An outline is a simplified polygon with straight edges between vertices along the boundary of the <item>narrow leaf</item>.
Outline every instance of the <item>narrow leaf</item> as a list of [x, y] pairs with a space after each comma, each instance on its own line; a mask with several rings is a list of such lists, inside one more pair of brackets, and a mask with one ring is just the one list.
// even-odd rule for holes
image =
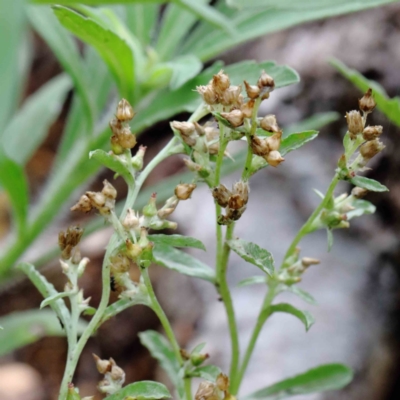
[[69, 293], [67, 292], [62, 292], [55, 294], [43, 300], [40, 305], [40, 309], [42, 309], [49, 305], [50, 305], [56, 301], [56, 300], [64, 298], [69, 296]]
[[239, 287], [250, 286], [248, 285], [259, 284], [266, 284], [267, 282], [267, 280], [265, 276], [253, 276], [244, 279], [239, 282], [237, 286]]
[[156, 244], [162, 244], [174, 247], [188, 247], [201, 249], [206, 250], [204, 244], [199, 240], [195, 238], [191, 237], [184, 236], [176, 234], [169, 235], [161, 234], [155, 234], [150, 236], [149, 234], [148, 239]]
[[390, 191], [387, 187], [383, 185], [379, 182], [375, 180], [368, 178], [360, 176], [356, 176], [352, 178], [351, 177], [350, 182], [356, 186], [375, 192], [381, 192]]
[[317, 303], [315, 299], [311, 294], [306, 291], [295, 285], [289, 285], [291, 286], [283, 285], [283, 286], [280, 291], [286, 291], [294, 294], [306, 302], [312, 305], [317, 305]]
[[341, 364], [326, 364], [307, 371], [305, 373], [292, 377], [257, 391], [245, 397], [244, 400], [262, 399], [263, 400], [279, 400], [294, 396], [340, 389], [348, 385], [353, 380], [353, 373], [351, 369]]
[[153, 258], [155, 263], [157, 264], [186, 275], [196, 277], [214, 283], [215, 281], [215, 271], [207, 265], [190, 255], [165, 244], [156, 244], [153, 250]]
[[199, 377], [208, 381], [212, 382], [216, 382], [218, 375], [222, 372], [220, 368], [214, 365], [209, 365], [205, 366], [201, 366], [196, 368], [191, 372], [191, 376], [195, 377]]
[[157, 382], [151, 381], [140, 381], [128, 385], [124, 387], [115, 393], [111, 395], [106, 397], [105, 400], [154, 400], [170, 398], [172, 397], [165, 385]]
[[254, 243], [245, 241], [240, 239], [234, 239], [227, 242], [230, 248], [246, 261], [258, 267], [264, 272], [271, 276], [274, 272], [274, 261], [271, 253]]
[[192, 78], [196, 77], [198, 73], [202, 70], [203, 65], [201, 61], [197, 57], [193, 55], [185, 55], [176, 58], [172, 61], [168, 63], [172, 70], [172, 75], [169, 86], [172, 91], [176, 90], [179, 88]]
[[304, 311], [300, 310], [293, 306], [287, 303], [279, 303], [273, 305], [269, 307], [269, 310], [270, 314], [277, 312], [281, 312], [288, 313], [298, 318], [304, 325], [306, 329], [306, 331], [308, 331], [315, 321], [314, 317], [307, 311]]

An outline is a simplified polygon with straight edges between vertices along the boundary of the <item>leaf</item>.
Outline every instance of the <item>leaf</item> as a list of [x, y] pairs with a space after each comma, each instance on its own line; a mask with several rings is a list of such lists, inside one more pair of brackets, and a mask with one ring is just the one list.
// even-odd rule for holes
[[215, 275], [215, 271], [207, 265], [190, 255], [165, 244], [156, 244], [153, 250], [153, 261], [157, 264], [186, 275], [199, 278], [214, 283], [216, 278]]
[[59, 114], [63, 105], [67, 93], [71, 88], [71, 80], [66, 74], [62, 74], [54, 78], [44, 85], [27, 99], [23, 104], [21, 108], [7, 126], [2, 136], [1, 140], [3, 148], [8, 156], [21, 165], [25, 165], [37, 148], [42, 142], [47, 135], [50, 126]]
[[195, 248], [203, 250], [206, 250], [204, 244], [199, 240], [195, 238], [191, 237], [184, 236], [176, 234], [169, 235], [161, 234], [156, 234], [152, 235], [148, 235], [148, 239], [156, 244], [162, 244], [174, 247], [188, 247]]
[[106, 397], [105, 400], [154, 400], [168, 398], [172, 397], [165, 385], [157, 382], [151, 381], [140, 381], [128, 385], [124, 387], [115, 393], [111, 395]]
[[113, 171], [124, 177], [125, 181], [129, 184], [133, 184], [133, 177], [129, 172], [128, 167], [125, 161], [121, 157], [114, 154], [110, 152], [109, 154], [103, 150], [99, 149], [90, 152], [88, 157], [94, 159], [104, 166]]
[[204, 343], [201, 343], [196, 346], [195, 347], [191, 352], [190, 354], [195, 354], [199, 353], [203, 350], [206, 345], [205, 341]]
[[[4, 355], [36, 341], [45, 336], [65, 336], [65, 331], [53, 311], [49, 310], [29, 310], [25, 311], [14, 312], [0, 318], [0, 325], [5, 329], [0, 332], [0, 356]], [[78, 325], [78, 332], [81, 334], [87, 325], [85, 321], [81, 320]]]
[[274, 272], [274, 261], [271, 253], [254, 243], [245, 241], [241, 239], [232, 239], [227, 242], [230, 248], [242, 258], [246, 261], [258, 267], [264, 272], [271, 276]]
[[56, 301], [56, 300], [61, 299], [70, 295], [70, 293], [66, 292], [59, 292], [61, 293], [57, 293], [43, 300], [40, 305], [40, 309], [42, 309], [49, 305], [50, 305]]
[[304, 325], [307, 332], [311, 327], [315, 321], [314, 317], [307, 311], [304, 311], [300, 310], [293, 306], [287, 303], [280, 303], [272, 305], [269, 308], [269, 315], [276, 312], [281, 312], [288, 313], [298, 318]]
[[1, 58], [0, 69], [0, 85], [1, 89], [0, 96], [0, 132], [2, 132], [13, 112], [17, 104], [19, 93], [16, 89], [20, 77], [18, 73], [20, 61], [20, 56], [19, 51], [26, 25], [25, 16], [25, 0], [14, 0], [11, 2], [7, 0], [0, 0], [0, 54]]
[[259, 390], [245, 397], [244, 400], [262, 399], [265, 400], [279, 400], [298, 395], [336, 390], [343, 388], [351, 382], [353, 378], [353, 373], [351, 369], [341, 364], [326, 364], [309, 370], [302, 374], [286, 379], [275, 384]]
[[[137, 3], [164, 3], [170, 0], [57, 0], [57, 4], [66, 5], [73, 5], [78, 3], [83, 4], [95, 6], [96, 5], [122, 4]], [[54, 0], [31, 0], [31, 2], [38, 4], [54, 4]]]
[[282, 291], [286, 291], [294, 294], [306, 302], [312, 305], [317, 305], [317, 303], [315, 299], [311, 294], [306, 291], [295, 285], [291, 285], [289, 286], [285, 285], [281, 285], [283, 286], [281, 290]]
[[400, 97], [397, 96], [390, 99], [382, 86], [375, 82], [367, 79], [357, 71], [348, 67], [340, 61], [334, 58], [331, 63], [341, 74], [349, 80], [362, 91], [366, 92], [369, 88], [373, 88], [373, 96], [379, 110], [383, 112], [387, 117], [387, 118], [400, 127]]
[[193, 78], [196, 77], [199, 72], [201, 72], [203, 65], [199, 59], [193, 55], [186, 55], [178, 57], [167, 64], [172, 68], [172, 76], [169, 85], [171, 90], [173, 91], [178, 89], [188, 81]]
[[237, 286], [239, 287], [250, 286], [248, 285], [259, 284], [266, 284], [267, 282], [267, 280], [265, 276], [253, 276], [244, 279], [239, 282]]
[[222, 372], [220, 368], [214, 365], [209, 365], [205, 366], [201, 366], [196, 368], [191, 372], [191, 376], [195, 377], [199, 377], [208, 381], [212, 382], [216, 382], [218, 375]]
[[17, 230], [19, 236], [23, 237], [28, 228], [26, 225], [28, 205], [29, 204], [28, 191], [28, 186], [24, 171], [21, 166], [11, 159], [6, 156], [0, 148], [0, 183], [7, 192], [11, 204], [13, 208], [13, 212]]
[[375, 192], [382, 192], [389, 191], [389, 189], [388, 188], [377, 181], [372, 179], [360, 176], [356, 176], [352, 178], [351, 177], [350, 182], [356, 186]]
[[86, 72], [79, 54], [79, 51], [71, 36], [60, 24], [55, 17], [52, 11], [47, 7], [29, 7], [28, 12], [29, 19], [34, 28], [50, 47], [66, 72], [70, 75], [79, 94], [84, 111], [83, 115], [87, 124], [87, 134], [90, 135], [92, 130], [94, 117], [94, 104], [90, 96], [91, 90]]
[[333, 244], [333, 233], [331, 229], [327, 228], [327, 234], [328, 252], [330, 252], [332, 248]]
[[71, 10], [61, 6], [54, 6], [54, 12], [62, 25], [68, 29], [83, 41], [94, 47], [99, 53], [108, 66], [116, 81], [121, 96], [129, 99], [133, 98], [135, 82], [135, 68], [132, 50], [128, 44], [116, 34], [110, 30], [105, 28], [90, 18], [86, 18]]
[[351, 220], [353, 218], [361, 216], [365, 214], [372, 214], [375, 212], [376, 208], [371, 202], [365, 200], [359, 199], [357, 199], [352, 202], [352, 206], [356, 208], [346, 213], [347, 219], [347, 220]]
[[170, 344], [164, 336], [157, 332], [152, 330], [147, 330], [147, 331], [139, 333], [139, 338], [142, 345], [146, 347], [154, 358], [157, 359], [161, 367], [165, 370], [172, 382], [176, 387], [180, 386], [180, 380], [178, 376], [180, 368], [179, 363], [175, 356], [175, 354]]

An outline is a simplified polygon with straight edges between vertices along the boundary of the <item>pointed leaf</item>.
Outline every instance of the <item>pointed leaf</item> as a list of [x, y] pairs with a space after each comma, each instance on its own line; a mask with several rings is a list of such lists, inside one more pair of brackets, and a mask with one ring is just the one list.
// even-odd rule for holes
[[111, 395], [106, 397], [105, 400], [154, 400], [170, 398], [172, 397], [165, 385], [157, 382], [151, 381], [140, 381], [128, 385], [124, 387], [115, 393]]
[[40, 309], [42, 309], [59, 299], [61, 299], [70, 295], [70, 293], [66, 292], [61, 292], [56, 294], [55, 294], [43, 300], [40, 305]]
[[356, 176], [352, 178], [351, 177], [350, 182], [356, 186], [375, 192], [381, 192], [390, 191], [387, 187], [383, 185], [379, 182], [375, 180], [368, 178], [360, 176]]
[[317, 305], [317, 303], [315, 299], [311, 294], [306, 291], [295, 285], [291, 285], [289, 286], [285, 285], [284, 284], [281, 290], [281, 291], [285, 291], [290, 292], [294, 294], [306, 302], [312, 305]]
[[214, 283], [215, 281], [215, 271], [207, 265], [190, 255], [165, 244], [156, 244], [153, 250], [153, 258], [155, 263], [183, 274], [199, 278]]
[[243, 279], [239, 282], [237, 286], [240, 287], [247, 286], [255, 284], [266, 284], [267, 282], [267, 280], [265, 276], [254, 276]]
[[245, 397], [244, 400], [262, 399], [263, 400], [279, 400], [294, 396], [340, 389], [348, 385], [353, 380], [353, 373], [351, 369], [341, 364], [326, 364], [309, 370], [304, 373], [282, 381], [255, 392]]
[[255, 265], [270, 276], [274, 273], [274, 261], [271, 253], [254, 243], [245, 241], [240, 239], [234, 239], [227, 242], [230, 248], [246, 261]]
[[375, 212], [376, 208], [371, 202], [365, 200], [359, 199], [352, 201], [352, 206], [356, 208], [346, 213], [347, 217], [347, 220], [351, 220], [353, 218], [361, 216], [365, 214], [372, 214]]
[[214, 365], [209, 365], [205, 366], [201, 366], [196, 368], [191, 372], [191, 376], [195, 377], [199, 377], [208, 381], [212, 382], [216, 382], [218, 375], [222, 372], [220, 368]]
[[199, 240], [195, 238], [176, 234], [169, 235], [161, 234], [155, 234], [150, 236], [149, 234], [148, 239], [156, 244], [163, 244], [174, 247], [181, 247], [185, 248], [187, 247], [191, 248], [195, 248], [203, 250], [206, 250], [204, 244]]
[[196, 346], [195, 347], [191, 352], [190, 354], [194, 354], [199, 353], [203, 350], [206, 345], [205, 341], [204, 343], [201, 343]]
[[300, 310], [293, 306], [287, 303], [279, 303], [273, 305], [269, 307], [269, 314], [271, 314], [277, 312], [281, 312], [288, 313], [298, 318], [304, 325], [307, 332], [311, 327], [315, 321], [314, 317], [307, 311], [304, 311]]
[[193, 78], [197, 76], [197, 74], [201, 72], [203, 65], [199, 59], [193, 55], [185, 55], [176, 58], [172, 61], [168, 63], [172, 70], [172, 75], [169, 86], [172, 91], [179, 89], [182, 86], [188, 81]]

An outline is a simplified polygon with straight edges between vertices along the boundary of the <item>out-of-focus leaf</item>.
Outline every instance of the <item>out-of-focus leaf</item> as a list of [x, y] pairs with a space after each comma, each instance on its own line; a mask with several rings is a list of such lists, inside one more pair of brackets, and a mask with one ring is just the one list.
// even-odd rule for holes
[[206, 250], [204, 244], [199, 240], [195, 238], [176, 234], [169, 235], [163, 234], [155, 234], [153, 235], [148, 235], [148, 239], [156, 244], [163, 244], [174, 247], [188, 247], [201, 249]]
[[321, 113], [317, 113], [310, 117], [306, 119], [290, 125], [284, 128], [282, 138], [284, 139], [291, 135], [299, 132], [312, 131], [316, 131], [332, 122], [336, 121], [340, 117], [339, 113], [333, 112], [323, 112]]
[[290, 314], [294, 316], [300, 320], [304, 325], [306, 329], [306, 331], [308, 331], [315, 321], [314, 317], [307, 311], [304, 311], [300, 310], [293, 306], [287, 303], [279, 303], [273, 305], [269, 307], [269, 315], [276, 312], [282, 312]]
[[271, 253], [254, 243], [245, 241], [241, 239], [232, 239], [227, 242], [230, 248], [242, 258], [246, 261], [254, 265], [255, 265], [267, 274], [271, 276], [274, 272], [274, 261]]
[[247, 286], [255, 284], [266, 284], [267, 282], [266, 276], [253, 276], [244, 279], [239, 282], [237, 286], [240, 287]]
[[279, 400], [294, 396], [312, 393], [323, 392], [331, 390], [337, 390], [342, 388], [349, 384], [353, 378], [353, 373], [351, 369], [341, 364], [327, 364], [319, 366], [304, 373], [284, 380], [255, 392], [249, 395], [244, 397], [244, 400]]
[[[94, 6], [97, 5], [124, 4], [135, 3], [164, 3], [172, 0], [57, 0], [57, 4], [66, 5], [73, 5], [77, 3]], [[54, 0], [31, 0], [31, 2], [39, 4], [54, 4]]]
[[179, 363], [175, 356], [175, 354], [170, 344], [164, 336], [157, 332], [152, 330], [147, 330], [147, 331], [139, 333], [140, 342], [147, 348], [152, 356], [157, 359], [160, 365], [165, 371], [168, 375], [172, 382], [176, 387], [180, 386], [179, 372], [180, 368]]
[[87, 128], [83, 133], [91, 136], [94, 118], [94, 104], [90, 96], [92, 88], [89, 84], [86, 72], [79, 54], [79, 51], [71, 36], [60, 24], [49, 7], [43, 7], [31, 6], [28, 10], [28, 16], [32, 25], [39, 34], [46, 42], [50, 47], [65, 70], [71, 77], [82, 101], [82, 106], [84, 110], [83, 114], [86, 118]]
[[59, 299], [69, 296], [69, 293], [67, 292], [61, 292], [47, 298], [42, 301], [40, 305], [40, 309], [42, 309]]
[[281, 287], [280, 291], [286, 291], [294, 294], [306, 302], [313, 305], [316, 305], [317, 303], [315, 299], [311, 294], [297, 286], [298, 285], [281, 285]]
[[151, 44], [156, 27], [156, 24], [160, 7], [158, 4], [154, 4], [146, 2], [146, 3], [131, 4], [127, 4], [124, 9], [126, 20], [127, 25], [134, 35], [140, 42], [143, 46], [147, 46]]
[[135, 79], [135, 66], [132, 52], [128, 44], [113, 32], [105, 28], [90, 18], [86, 18], [79, 14], [67, 8], [59, 6], [54, 6], [54, 12], [57, 17], [63, 26], [68, 29], [83, 41], [94, 47], [99, 53], [109, 68], [115, 79], [120, 92], [121, 96], [129, 99], [133, 98]]
[[186, 275], [195, 277], [215, 283], [215, 271], [207, 265], [190, 255], [165, 244], [156, 244], [153, 250], [153, 258], [155, 263], [157, 264]]
[[[3, 329], [0, 333], [0, 357], [12, 351], [34, 342], [45, 336], [65, 336], [65, 331], [53, 311], [49, 310], [29, 310], [25, 311], [15, 312], [0, 318], [0, 323]], [[78, 333], [82, 333], [87, 324], [84, 320], [80, 320], [78, 327]]]
[[124, 387], [115, 393], [111, 395], [106, 397], [105, 400], [126, 400], [130, 399], [141, 400], [154, 400], [170, 398], [172, 397], [165, 385], [157, 382], [151, 381], [140, 381], [128, 385]]
[[28, 186], [24, 172], [21, 166], [11, 159], [0, 149], [0, 184], [7, 192], [13, 209], [16, 226], [19, 236], [24, 236], [25, 232], [28, 227], [26, 226], [28, 205], [29, 203], [28, 190]]
[[376, 208], [371, 202], [365, 200], [359, 199], [352, 201], [352, 206], [356, 208], [346, 213], [347, 217], [347, 220], [351, 220], [353, 218], [361, 216], [365, 214], [372, 214], [375, 212]]
[[191, 376], [195, 377], [199, 377], [208, 381], [212, 382], [216, 382], [218, 375], [222, 372], [220, 368], [214, 365], [209, 365], [205, 366], [201, 366], [196, 368], [191, 372]]
[[351, 177], [350, 182], [356, 186], [375, 192], [381, 192], [390, 191], [387, 187], [383, 185], [379, 182], [375, 180], [361, 176], [356, 176], [352, 178]]
[[357, 71], [348, 67], [339, 60], [334, 60], [330, 62], [338, 71], [362, 91], [365, 92], [371, 87], [373, 91], [373, 96], [377, 104], [377, 108], [381, 111], [394, 123], [398, 126], [400, 126], [400, 97], [389, 98], [382, 86], [375, 82], [367, 79]]
[[170, 82], [170, 89], [173, 91], [178, 89], [188, 81], [196, 76], [202, 69], [202, 64], [200, 60], [196, 57], [192, 55], [183, 55], [185, 56], [178, 57], [172, 61], [168, 63], [172, 69], [172, 76]]
[[18, 100], [18, 81], [19, 75], [17, 72], [19, 69], [19, 56], [18, 52], [25, 28], [25, 0], [0, 0], [0, 54], [1, 58], [0, 69], [0, 137], [2, 136], [2, 132], [13, 112]]
[[65, 99], [67, 93], [71, 87], [71, 80], [67, 75], [62, 74], [47, 83], [25, 101], [22, 107], [6, 127], [1, 140], [3, 148], [9, 157], [23, 166], [29, 159], [37, 148], [43, 141], [47, 134], [49, 127], [59, 114]]

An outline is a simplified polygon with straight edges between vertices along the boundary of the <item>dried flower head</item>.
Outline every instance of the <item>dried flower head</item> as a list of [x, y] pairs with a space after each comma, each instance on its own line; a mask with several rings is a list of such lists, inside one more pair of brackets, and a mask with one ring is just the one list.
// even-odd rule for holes
[[195, 400], [220, 400], [219, 398], [218, 391], [216, 385], [211, 382], [206, 381], [202, 381], [204, 382], [201, 382], [195, 395]]
[[239, 195], [245, 206], [246, 203], [247, 204], [249, 196], [249, 186], [248, 182], [240, 181], [238, 182], [236, 182], [233, 186], [232, 192], [235, 194]]
[[372, 95], [372, 90], [370, 87], [361, 99], [359, 99], [359, 109], [365, 113], [371, 113], [374, 109], [376, 107], [376, 103]]
[[224, 91], [228, 89], [230, 86], [230, 82], [229, 75], [225, 74], [223, 70], [220, 70], [217, 74], [213, 76], [211, 83], [212, 87], [217, 95], [222, 97]]
[[351, 192], [351, 195], [355, 197], [356, 198], [361, 198], [365, 197], [368, 193], [368, 190], [360, 187], [354, 187]]
[[360, 153], [364, 159], [365, 160], [369, 160], [371, 159], [385, 148], [385, 147], [382, 142], [378, 139], [374, 139], [363, 144], [360, 148]]
[[243, 88], [239, 85], [240, 86], [231, 86], [225, 90], [221, 96], [220, 97], [220, 102], [221, 104], [226, 106], [237, 107], [237, 108], [241, 107], [241, 106], [243, 102], [243, 97], [241, 93], [242, 89]]
[[260, 127], [264, 130], [268, 132], [279, 132], [280, 130], [275, 115], [267, 115], [262, 119], [260, 123]]
[[196, 184], [179, 184], [175, 187], [175, 191], [174, 192], [176, 197], [180, 200], [185, 200], [189, 199], [192, 193], [197, 186]]
[[281, 142], [282, 135], [282, 131], [275, 132], [272, 136], [267, 138], [266, 141], [270, 150], [273, 151], [275, 151], [279, 149]]
[[259, 97], [261, 90], [259, 86], [255, 85], [250, 85], [245, 79], [244, 83], [247, 96], [251, 99], [255, 99]]
[[242, 125], [244, 121], [244, 115], [242, 111], [237, 109], [236, 109], [226, 113], [222, 112], [221, 115], [224, 118], [229, 122], [232, 127], [238, 127]]
[[279, 152], [274, 150], [269, 153], [264, 157], [268, 164], [274, 167], [276, 167], [285, 160], [281, 155]]
[[358, 135], [356, 134], [362, 133], [364, 129], [364, 126], [363, 121], [361, 115], [359, 111], [353, 110], [354, 111], [347, 112], [346, 115], [346, 119], [348, 127], [348, 131], [350, 132], [350, 136], [353, 140]]
[[196, 89], [203, 99], [203, 100], [206, 104], [213, 105], [217, 104], [218, 100], [218, 96], [214, 89], [211, 85], [206, 85], [208, 86], [197, 86]]
[[115, 188], [106, 180], [104, 180], [103, 183], [104, 186], [102, 190], [102, 194], [108, 198], [111, 199], [115, 200], [117, 196], [117, 192]]
[[71, 207], [71, 211], [81, 211], [86, 213], [91, 211], [93, 207], [91, 201], [87, 195], [82, 195], [79, 200], [75, 205]]
[[251, 139], [251, 143], [250, 143], [253, 153], [254, 154], [262, 157], [266, 155], [270, 152], [270, 150], [267, 139], [258, 137], [259, 136], [253, 136]]
[[116, 113], [116, 118], [120, 121], [129, 121], [133, 118], [135, 114], [132, 107], [129, 102], [125, 99], [121, 99], [118, 104], [117, 106]]
[[223, 184], [219, 184], [219, 186], [212, 189], [212, 194], [217, 203], [222, 207], [227, 207], [231, 193]]
[[377, 138], [381, 135], [383, 131], [383, 127], [381, 126], [368, 126], [364, 129], [363, 134], [363, 138], [367, 141], [373, 140]]
[[260, 94], [262, 95], [267, 94], [273, 91], [275, 86], [275, 84], [274, 79], [270, 76], [264, 71], [263, 70], [260, 77], [258, 80], [257, 85], [260, 89]]

